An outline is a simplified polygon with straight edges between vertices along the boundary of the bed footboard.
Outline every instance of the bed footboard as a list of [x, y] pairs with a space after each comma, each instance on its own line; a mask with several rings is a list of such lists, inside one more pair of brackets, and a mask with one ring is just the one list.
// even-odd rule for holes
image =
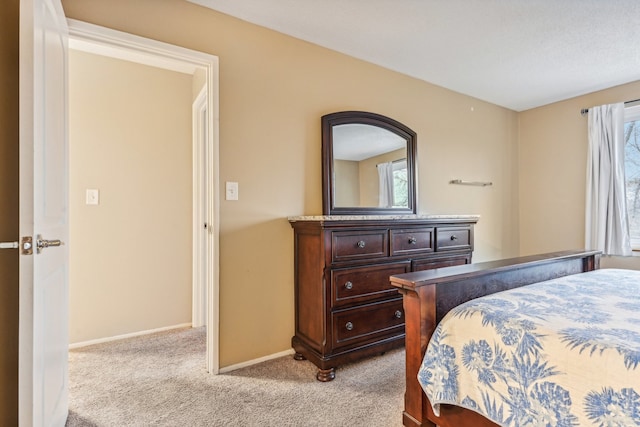
[[391, 276], [391, 284], [399, 289], [402, 294], [405, 315], [406, 379], [405, 406], [402, 423], [406, 426], [428, 426], [453, 427], [470, 426], [487, 427], [496, 425], [475, 412], [450, 405], [442, 405], [440, 418], [434, 415], [430, 404], [417, 379], [417, 375], [429, 341], [438, 323], [450, 309], [467, 301], [486, 295], [560, 277], [598, 269], [600, 258], [600, 251], [564, 251], [545, 254], [415, 272]]

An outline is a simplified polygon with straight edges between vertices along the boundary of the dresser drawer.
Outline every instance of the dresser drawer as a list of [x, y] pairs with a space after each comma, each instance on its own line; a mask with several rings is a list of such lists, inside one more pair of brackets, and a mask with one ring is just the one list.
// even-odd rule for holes
[[471, 263], [471, 254], [460, 254], [462, 255], [452, 256], [450, 255], [446, 257], [441, 258], [429, 259], [420, 259], [412, 261], [412, 271], [419, 271], [440, 268], [452, 266], [463, 265]]
[[437, 227], [437, 238], [436, 247], [438, 251], [449, 250], [467, 250], [471, 249], [472, 241], [471, 227]]
[[391, 230], [391, 256], [414, 254], [433, 252], [434, 228], [417, 228], [413, 229], [405, 229]]
[[388, 229], [375, 229], [373, 230], [365, 230], [332, 232], [332, 261], [344, 261], [375, 257], [384, 257], [388, 256]]
[[380, 298], [397, 296], [398, 292], [396, 288], [391, 287], [389, 279], [390, 275], [402, 274], [410, 271], [411, 265], [409, 261], [399, 262], [399, 263], [371, 265], [364, 267], [337, 269], [331, 270], [332, 297], [334, 306], [342, 306]]
[[334, 347], [341, 347], [350, 345], [361, 344], [369, 340], [373, 341], [387, 336], [391, 336], [404, 333], [404, 317], [402, 297], [385, 302], [370, 304], [351, 309], [346, 309], [332, 314], [333, 334], [333, 343]]

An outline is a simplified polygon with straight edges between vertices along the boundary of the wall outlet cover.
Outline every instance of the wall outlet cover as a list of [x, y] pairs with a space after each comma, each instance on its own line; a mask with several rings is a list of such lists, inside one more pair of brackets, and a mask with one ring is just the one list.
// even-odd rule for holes
[[238, 191], [239, 187], [237, 182], [226, 182], [226, 200], [238, 200]]
[[99, 203], [99, 190], [97, 189], [87, 189], [86, 192], [86, 204], [89, 205], [98, 205]]

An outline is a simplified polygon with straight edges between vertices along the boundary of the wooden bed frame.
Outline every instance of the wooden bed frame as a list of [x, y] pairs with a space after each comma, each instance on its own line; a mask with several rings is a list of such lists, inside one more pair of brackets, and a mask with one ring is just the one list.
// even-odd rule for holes
[[403, 296], [406, 336], [406, 378], [405, 407], [403, 415], [404, 426], [477, 427], [496, 427], [497, 425], [473, 411], [452, 405], [441, 405], [439, 417], [435, 416], [430, 404], [419, 383], [417, 377], [428, 343], [438, 323], [449, 310], [462, 303], [489, 294], [555, 278], [598, 269], [600, 261], [600, 251], [565, 251], [496, 261], [422, 271], [391, 276], [391, 284], [399, 289]]

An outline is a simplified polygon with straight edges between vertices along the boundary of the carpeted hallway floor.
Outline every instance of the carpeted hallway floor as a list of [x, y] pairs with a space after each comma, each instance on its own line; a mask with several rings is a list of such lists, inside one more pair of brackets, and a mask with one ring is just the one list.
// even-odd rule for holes
[[322, 383], [315, 379], [316, 367], [308, 361], [295, 361], [291, 355], [220, 375], [208, 375], [205, 369], [205, 332], [203, 328], [172, 331], [87, 347], [70, 351], [70, 414], [66, 426], [184, 426], [366, 426], [393, 427], [402, 425], [404, 382], [404, 350], [398, 350], [338, 368], [334, 382]]

